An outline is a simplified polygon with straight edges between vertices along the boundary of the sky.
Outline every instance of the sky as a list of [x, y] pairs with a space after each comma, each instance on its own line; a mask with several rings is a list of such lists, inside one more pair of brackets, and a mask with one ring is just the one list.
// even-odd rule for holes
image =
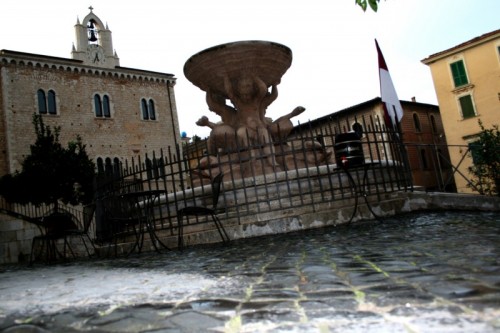
[[421, 63], [422, 59], [483, 34], [500, 28], [500, 0], [381, 0], [377, 14], [369, 9], [365, 12], [351, 0], [251, 0], [193, 0], [171, 1], [144, 0], [138, 1], [84, 0], [17, 0], [4, 2], [0, 11], [0, 49], [71, 58], [71, 51], [75, 38], [74, 25], [89, 13], [89, 7], [112, 31], [113, 45], [120, 59], [120, 66], [173, 74], [177, 79], [175, 94], [181, 132], [202, 137], [209, 135], [209, 129], [195, 125], [196, 120], [205, 115], [215, 122], [221, 119], [209, 110], [205, 102], [205, 93], [186, 79], [183, 72], [184, 63], [194, 54], [216, 45], [243, 40], [263, 40], [284, 44], [294, 52], [292, 64], [278, 86], [278, 99], [268, 107], [266, 116], [276, 119], [300, 105], [307, 109], [301, 115], [292, 119], [295, 124], [306, 122], [380, 96], [377, 55], [374, 40], [379, 43], [399, 98], [408, 101], [415, 97], [417, 102], [438, 104], [429, 67]]

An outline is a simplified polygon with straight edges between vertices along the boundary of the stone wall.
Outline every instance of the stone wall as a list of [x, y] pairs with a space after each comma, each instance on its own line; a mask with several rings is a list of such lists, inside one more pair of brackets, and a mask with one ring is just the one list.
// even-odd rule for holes
[[32, 241], [34, 237], [40, 234], [39, 230], [35, 225], [13, 217], [4, 214], [0, 214], [0, 264], [23, 262], [29, 262], [29, 258], [31, 249]]
[[[256, 214], [239, 220], [235, 217], [226, 218], [220, 216], [228, 234], [232, 240], [325, 227], [334, 226], [347, 223], [352, 213], [352, 199], [348, 199], [315, 205], [314, 211], [308, 206], [299, 208]], [[373, 211], [382, 218], [399, 214], [417, 211], [436, 210], [463, 210], [500, 212], [500, 198], [477, 195], [465, 194], [414, 192], [401, 192], [385, 193], [380, 201], [373, 197], [369, 201]], [[39, 233], [36, 227], [28, 223], [0, 214], [0, 264], [10, 263], [27, 262], [30, 254], [32, 238]], [[220, 237], [216, 229], [203, 224], [201, 227], [187, 228], [184, 232], [184, 243], [189, 246], [219, 242]], [[363, 220], [374, 219], [364, 201], [360, 198], [358, 212], [355, 216], [352, 223]], [[175, 248], [177, 244], [177, 236], [166, 231], [159, 236], [169, 247]], [[152, 245], [146, 240], [144, 246], [145, 250], [153, 250]], [[81, 248], [77, 253], [84, 256], [86, 254]], [[78, 250], [78, 244], [71, 246]]]
[[[45, 125], [61, 127], [60, 141], [64, 145], [79, 134], [86, 145], [88, 154], [94, 161], [98, 158], [117, 158], [122, 162], [175, 146], [176, 139], [180, 138], [174, 92], [175, 79], [172, 75], [124, 68], [100, 69], [80, 65], [78, 61], [32, 55], [14, 52], [4, 52], [0, 57], [0, 79], [1, 83], [0, 98], [2, 105], [0, 109], [0, 142], [3, 152], [0, 157], [0, 175], [18, 170], [36, 136], [32, 123], [33, 114], [39, 112], [37, 92], [41, 88], [47, 95], [50, 89], [55, 92], [57, 115], [46, 114], [43, 118]], [[96, 117], [95, 113], [94, 98], [96, 94], [109, 96], [111, 118]], [[143, 120], [140, 100], [153, 101], [155, 105], [156, 120]]]

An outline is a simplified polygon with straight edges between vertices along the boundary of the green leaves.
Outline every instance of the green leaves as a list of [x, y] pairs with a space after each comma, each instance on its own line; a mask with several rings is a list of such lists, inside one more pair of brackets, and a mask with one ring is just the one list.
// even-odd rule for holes
[[60, 127], [51, 127], [44, 125], [42, 116], [35, 114], [33, 120], [36, 136], [36, 142], [30, 146], [30, 153], [22, 163], [22, 171], [11, 175], [6, 175], [0, 179], [0, 194], [8, 201], [24, 204], [28, 202], [37, 205], [55, 203], [59, 200], [66, 204], [89, 203], [93, 198], [93, 183], [95, 171], [95, 166], [88, 156], [81, 138], [77, 136], [75, 141], [69, 142], [67, 148], [63, 147], [59, 141]]
[[500, 196], [500, 131], [498, 125], [493, 125], [491, 129], [486, 129], [480, 120], [478, 120], [479, 126], [481, 130], [476, 141], [470, 144], [471, 153], [470, 154], [474, 164], [468, 168], [469, 173], [474, 177], [467, 186], [473, 189], [484, 195], [495, 195]]
[[355, 3], [360, 6], [363, 10], [364, 11], [366, 11], [368, 4], [374, 12], [377, 12], [378, 8], [378, 2], [381, 0], [355, 0]]

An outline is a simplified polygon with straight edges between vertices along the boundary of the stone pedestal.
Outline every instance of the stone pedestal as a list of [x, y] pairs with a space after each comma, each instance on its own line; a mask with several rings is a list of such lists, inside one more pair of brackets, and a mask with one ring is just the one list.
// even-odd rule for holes
[[[207, 117], [203, 117], [196, 123], [201, 126], [207, 126], [212, 129], [208, 142], [208, 156], [201, 161], [199, 166], [200, 174], [210, 182], [210, 176], [222, 171], [226, 174], [230, 173], [237, 179], [308, 166], [314, 166], [328, 161], [331, 153], [320, 151], [321, 147], [314, 144], [294, 150], [286, 143], [286, 138], [294, 127], [290, 119], [306, 110], [300, 106], [295, 108], [289, 113], [275, 120], [266, 117], [266, 110], [278, 96], [277, 88], [282, 77], [291, 65], [292, 53], [289, 48], [281, 44], [265, 41], [242, 41], [215, 46], [198, 53], [187, 60], [184, 67], [184, 73], [187, 79], [206, 93], [206, 99], [209, 109], [220, 117], [222, 121], [212, 122]], [[308, 150], [319, 150], [313, 154], [308, 155]], [[298, 155], [291, 151], [299, 151]]]

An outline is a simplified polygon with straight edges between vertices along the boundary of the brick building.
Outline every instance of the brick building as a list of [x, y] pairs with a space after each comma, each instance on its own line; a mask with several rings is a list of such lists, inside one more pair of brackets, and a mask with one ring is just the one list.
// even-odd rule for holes
[[64, 145], [79, 134], [87, 147], [87, 151], [98, 167], [102, 168], [175, 145], [180, 137], [174, 91], [176, 79], [172, 74], [147, 71], [120, 66], [119, 59], [113, 48], [111, 32], [93, 12], [91, 7], [89, 14], [75, 24], [76, 40], [72, 50], [72, 58], [64, 58], [5, 50], [0, 51], [0, 175], [20, 170], [21, 164], [35, 140], [32, 118], [35, 113], [42, 114], [45, 125], [61, 127], [60, 141]]
[[[449, 154], [440, 113], [439, 106], [413, 101], [400, 101], [404, 112], [400, 124], [402, 136], [402, 141], [406, 149], [413, 185], [427, 190], [454, 191], [455, 187], [449, 161]], [[364, 133], [360, 141], [378, 143], [377, 147], [364, 145], [365, 157], [371, 156], [375, 160], [397, 160], [398, 156], [392, 156], [392, 150], [385, 145], [392, 140], [379, 137], [385, 134], [378, 128], [385, 126], [383, 122], [383, 104], [380, 97], [378, 97], [313, 120], [295, 127], [292, 136], [301, 136], [303, 132], [312, 131], [316, 133], [321, 137], [321, 141], [327, 146], [333, 146], [335, 134], [361, 130]]]

